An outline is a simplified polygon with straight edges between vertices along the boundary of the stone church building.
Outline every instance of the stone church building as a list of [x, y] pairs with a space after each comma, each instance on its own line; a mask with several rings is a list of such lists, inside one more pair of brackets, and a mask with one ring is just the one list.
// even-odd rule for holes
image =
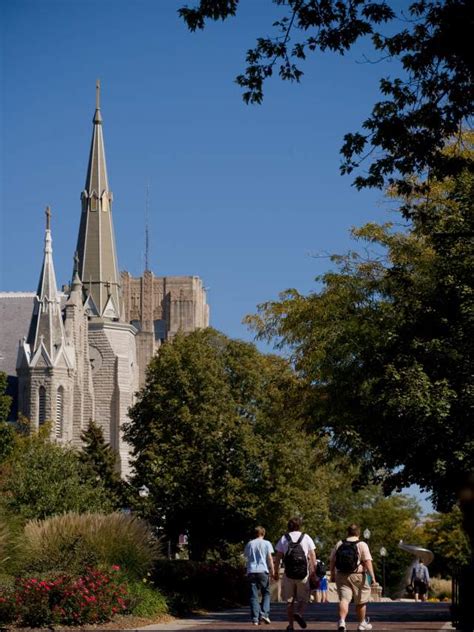
[[105, 438], [117, 452], [122, 475], [129, 473], [129, 451], [120, 430], [138, 389], [144, 383], [146, 366], [163, 342], [171, 339], [179, 331], [188, 332], [209, 326], [209, 310], [202, 281], [196, 276], [157, 277], [148, 269], [138, 279], [125, 272], [119, 273], [112, 214], [113, 197], [107, 175], [100, 103], [100, 87], [98, 83], [91, 145], [85, 185], [81, 195], [81, 213], [72, 282], [62, 293], [58, 291], [53, 261], [51, 214], [47, 208], [43, 261], [36, 293], [0, 293], [0, 369], [7, 373], [12, 394], [17, 396], [15, 409], [28, 417], [35, 428], [50, 420], [56, 441], [81, 446], [81, 433], [92, 419], [103, 428]]

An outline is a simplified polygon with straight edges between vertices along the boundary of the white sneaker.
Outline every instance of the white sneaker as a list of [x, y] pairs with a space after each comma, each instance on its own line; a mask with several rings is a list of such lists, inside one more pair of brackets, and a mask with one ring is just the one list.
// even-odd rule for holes
[[338, 626], [338, 632], [346, 632], [346, 627], [345, 622], [344, 620], [340, 620]]
[[358, 631], [361, 631], [372, 630], [372, 625], [367, 618], [366, 620], [358, 625]]

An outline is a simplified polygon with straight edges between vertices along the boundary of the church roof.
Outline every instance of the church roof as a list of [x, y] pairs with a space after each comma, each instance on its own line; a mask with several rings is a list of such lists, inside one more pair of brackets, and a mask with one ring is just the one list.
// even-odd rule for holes
[[19, 341], [25, 336], [30, 324], [35, 296], [35, 292], [0, 292], [0, 370], [12, 376], [16, 374], [15, 368], [17, 357]]

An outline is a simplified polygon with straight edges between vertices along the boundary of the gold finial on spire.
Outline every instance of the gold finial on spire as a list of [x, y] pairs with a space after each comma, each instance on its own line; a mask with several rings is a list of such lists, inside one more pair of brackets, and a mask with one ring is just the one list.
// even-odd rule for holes
[[96, 109], [100, 109], [100, 79], [97, 79], [96, 84]]
[[45, 211], [46, 219], [46, 230], [50, 230], [51, 211], [50, 207], [48, 206], [47, 206]]

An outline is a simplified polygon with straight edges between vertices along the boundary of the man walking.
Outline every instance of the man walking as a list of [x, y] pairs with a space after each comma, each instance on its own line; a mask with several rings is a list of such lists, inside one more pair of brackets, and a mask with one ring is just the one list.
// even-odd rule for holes
[[245, 548], [244, 553], [247, 563], [247, 573], [250, 589], [250, 606], [252, 623], [257, 626], [261, 621], [270, 625], [270, 576], [274, 576], [274, 567], [272, 555], [273, 551], [273, 546], [269, 541], [264, 539], [265, 535], [265, 529], [261, 526], [257, 526], [254, 531], [254, 538], [248, 542]]
[[302, 525], [302, 519], [295, 517], [288, 520], [288, 532], [281, 537], [276, 546], [276, 560], [274, 578], [278, 581], [280, 563], [283, 559], [284, 571], [282, 587], [282, 597], [287, 603], [287, 611], [288, 621], [287, 632], [293, 632], [295, 620], [302, 629], [308, 627], [304, 618], [304, 611], [309, 598], [310, 590], [309, 575], [314, 572], [316, 566], [315, 545], [312, 539], [301, 531]]
[[339, 599], [339, 615], [338, 632], [346, 632], [345, 622], [352, 598], [355, 604], [359, 623], [358, 631], [372, 630], [372, 626], [366, 618], [366, 606], [370, 596], [371, 590], [367, 580], [367, 575], [370, 576], [371, 582], [375, 584], [375, 579], [372, 562], [372, 558], [367, 543], [359, 541], [360, 531], [358, 525], [352, 524], [348, 527], [346, 539], [337, 543], [331, 554], [330, 563], [331, 582], [335, 580]]
[[428, 570], [421, 559], [419, 559], [413, 568], [411, 578], [411, 583], [414, 589], [415, 601], [418, 601], [420, 597], [422, 601], [426, 601], [429, 585], [430, 579]]

